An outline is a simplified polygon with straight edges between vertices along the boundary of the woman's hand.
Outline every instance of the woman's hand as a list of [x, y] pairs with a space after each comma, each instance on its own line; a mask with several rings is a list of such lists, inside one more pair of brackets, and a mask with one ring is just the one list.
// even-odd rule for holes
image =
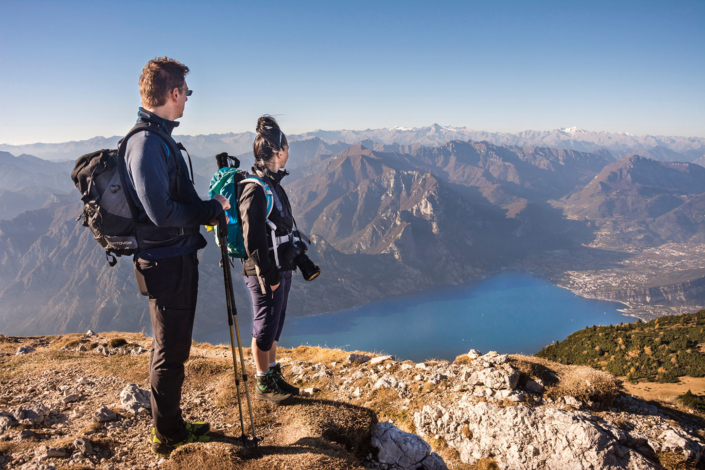
[[270, 287], [272, 291], [272, 292], [276, 291], [279, 286], [280, 286], [280, 282], [275, 285], [271, 286]]

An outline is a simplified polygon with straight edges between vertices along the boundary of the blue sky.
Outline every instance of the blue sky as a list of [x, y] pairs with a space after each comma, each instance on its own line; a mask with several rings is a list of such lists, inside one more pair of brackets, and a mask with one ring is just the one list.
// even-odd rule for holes
[[415, 127], [437, 123], [490, 131], [513, 132], [575, 126], [596, 131], [705, 136], [705, 1], [571, 1], [401, 2], [391, 1], [135, 2], [69, 1], [45, 2], [0, 0], [0, 143], [58, 142], [125, 133], [134, 121], [139, 103], [138, 79], [142, 66], [152, 57], [165, 55], [178, 59], [192, 68], [187, 80], [193, 91], [179, 133], [204, 134], [253, 130], [257, 117], [264, 113], [277, 114], [286, 133], [320, 129], [359, 129], [398, 126]]

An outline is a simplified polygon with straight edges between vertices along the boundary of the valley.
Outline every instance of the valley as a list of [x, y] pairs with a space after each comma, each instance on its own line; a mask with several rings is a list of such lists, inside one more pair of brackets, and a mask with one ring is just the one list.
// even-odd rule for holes
[[[521, 270], [542, 277], [583, 297], [624, 303], [626, 314], [647, 320], [660, 315], [698, 310], [705, 302], [705, 226], [698, 207], [705, 198], [705, 168], [692, 163], [674, 163], [630, 156], [618, 159], [605, 147], [583, 150], [529, 146], [499, 145], [486, 141], [447, 140], [449, 128], [429, 128], [424, 138], [414, 143], [387, 134], [363, 133], [355, 145], [332, 140], [332, 135], [303, 135], [292, 138], [290, 175], [283, 179], [301, 229], [312, 237], [311, 258], [323, 268], [323, 275], [311, 284], [295, 277], [288, 314], [297, 317], [340, 311], [371, 302], [490, 277], [504, 270]], [[27, 155], [17, 157], [3, 153], [0, 164], [17, 176], [0, 180], [0, 202], [5, 198], [6, 219], [0, 222], [0, 331], [16, 334], [34, 334], [92, 329], [139, 331], [150, 326], [146, 304], [135, 290], [130, 259], [122, 259], [117, 269], [108, 269], [101, 252], [85, 228], [73, 222], [81, 209], [68, 177], [72, 162], [55, 163]], [[200, 318], [194, 328], [203, 335], [218, 331], [224, 302], [215, 246], [213, 242], [201, 252]], [[192, 157], [196, 188], [204, 195], [216, 166], [212, 158]], [[251, 308], [245, 288], [236, 275], [236, 299], [246, 316]], [[25, 196], [32, 171], [41, 185], [33, 199]], [[206, 148], [203, 140], [187, 139], [187, 147]], [[251, 165], [251, 154], [240, 154], [243, 169]], [[246, 139], [232, 137], [224, 140], [242, 144]]]

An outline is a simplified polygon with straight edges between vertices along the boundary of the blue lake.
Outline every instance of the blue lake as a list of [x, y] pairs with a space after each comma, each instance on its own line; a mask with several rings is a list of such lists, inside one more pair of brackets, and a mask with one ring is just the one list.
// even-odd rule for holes
[[[634, 322], [635, 318], [622, 315], [617, 309], [625, 307], [618, 303], [585, 299], [542, 279], [524, 273], [506, 272], [488, 279], [458, 286], [436, 289], [413, 295], [392, 298], [367, 304], [350, 310], [308, 317], [287, 319], [280, 344], [285, 347], [294, 347], [302, 344], [317, 345], [392, 354], [399, 358], [417, 361], [434, 358], [451, 360], [470, 349], [477, 349], [484, 353], [490, 350], [506, 353], [534, 354], [552, 341], [561, 340], [573, 332], [587, 326]], [[249, 344], [251, 318], [240, 317], [242, 338]], [[228, 332], [223, 332], [200, 339], [212, 342], [229, 342]]]

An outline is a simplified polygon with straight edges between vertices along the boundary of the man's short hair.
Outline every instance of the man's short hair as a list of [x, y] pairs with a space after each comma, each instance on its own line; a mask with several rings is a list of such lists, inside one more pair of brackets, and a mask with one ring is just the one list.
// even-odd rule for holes
[[158, 57], [149, 61], [144, 67], [139, 82], [140, 92], [143, 106], [153, 108], [164, 105], [170, 92], [175, 88], [183, 87], [185, 83], [185, 77], [189, 72], [189, 68], [185, 65], [175, 60], [165, 56], [160, 58]]

